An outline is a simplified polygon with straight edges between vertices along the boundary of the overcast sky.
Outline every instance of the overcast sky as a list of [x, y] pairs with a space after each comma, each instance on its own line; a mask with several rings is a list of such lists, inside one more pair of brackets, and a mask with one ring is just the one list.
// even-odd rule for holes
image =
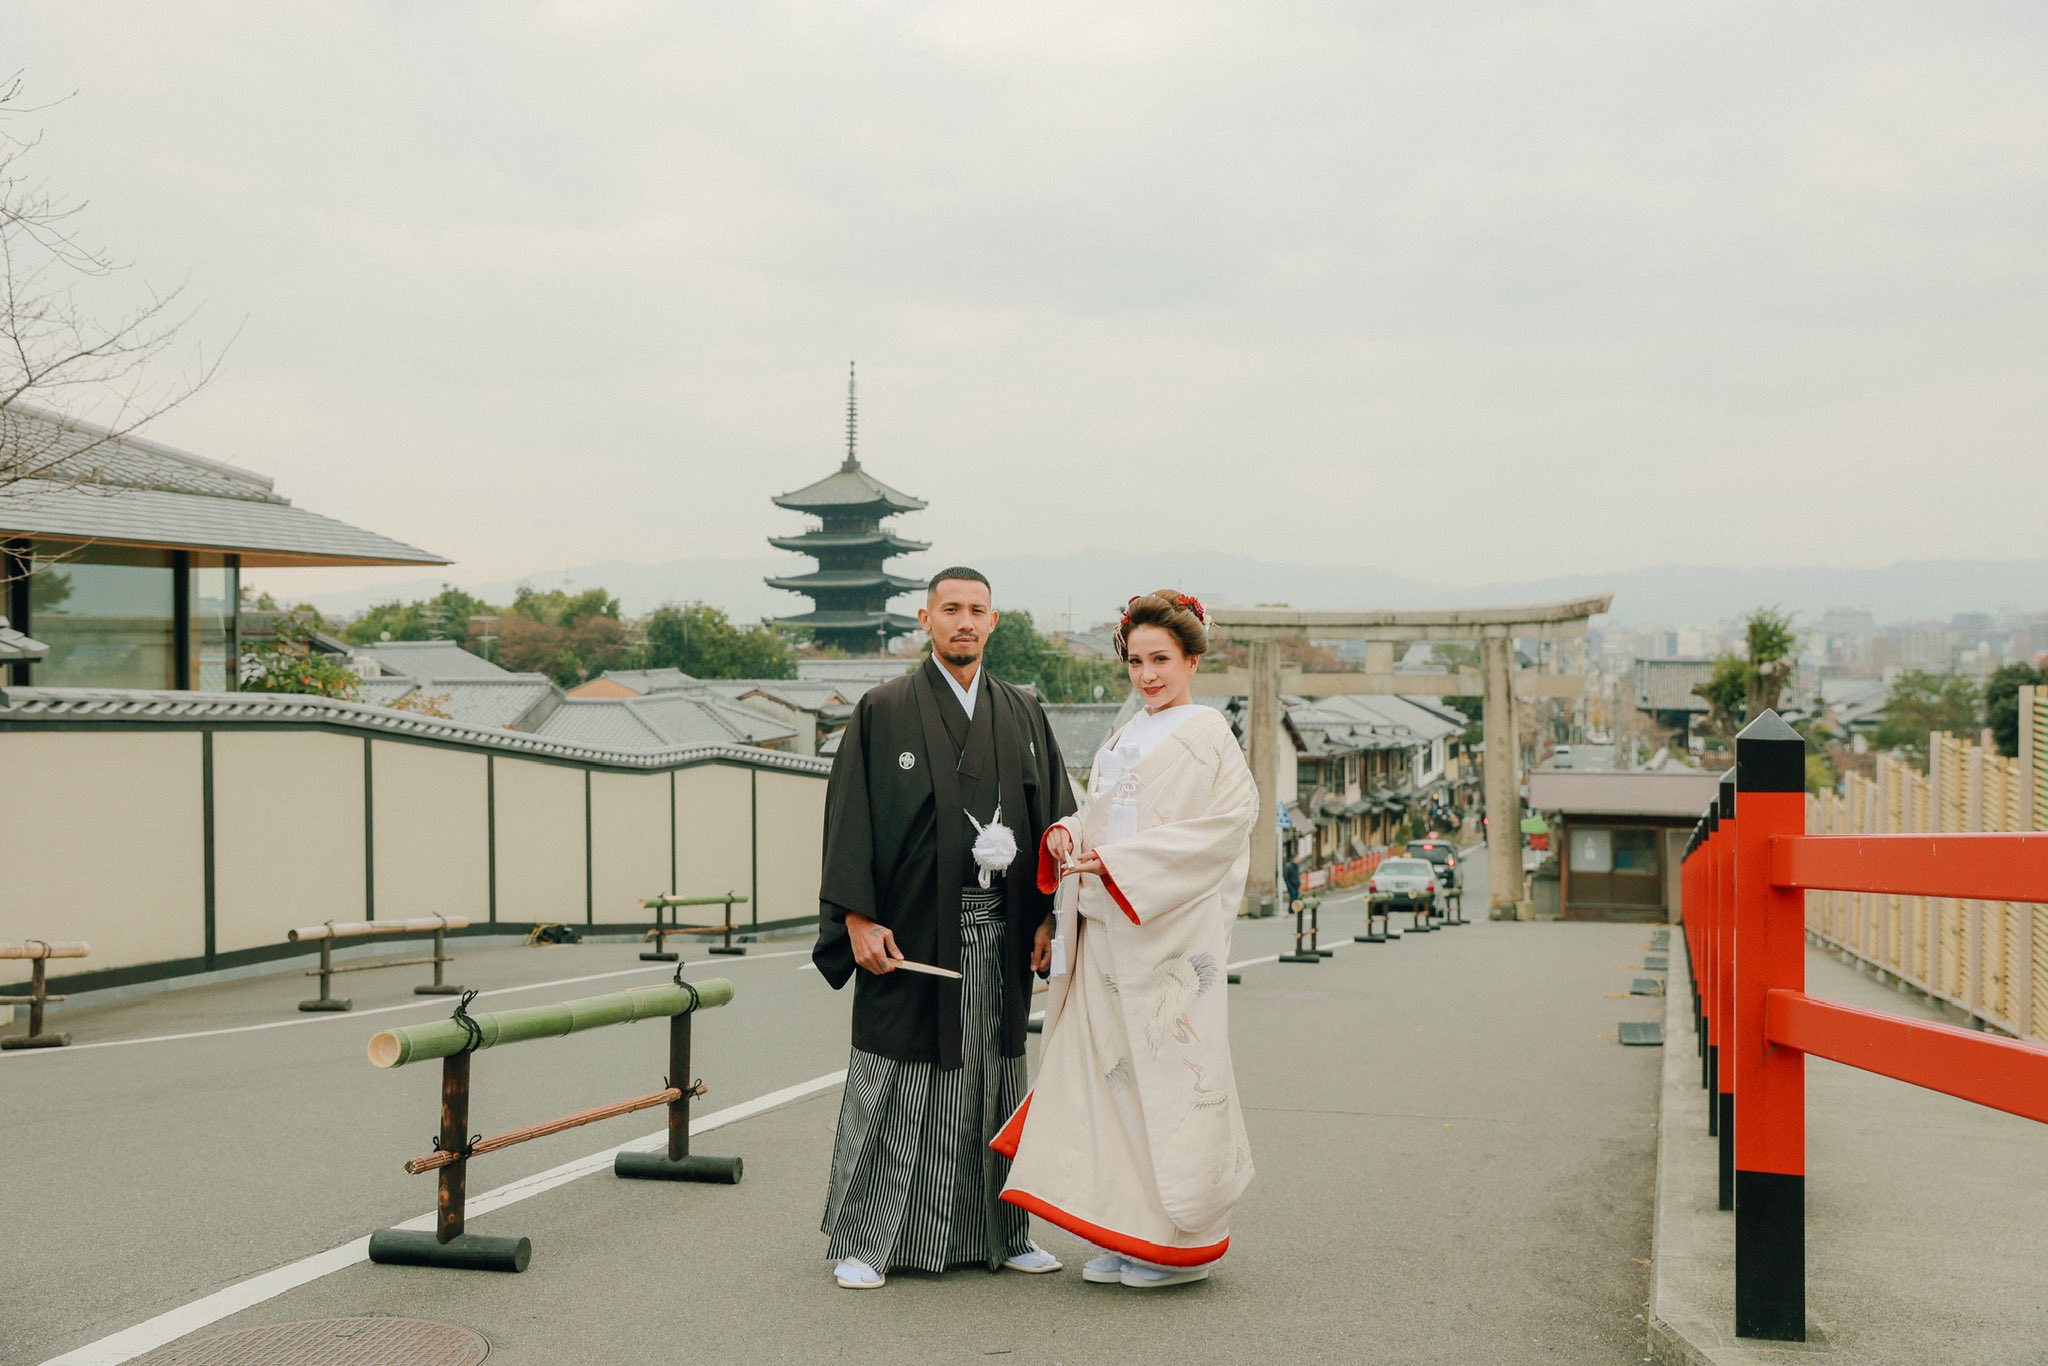
[[[1375, 563], [1464, 584], [1695, 560], [1794, 565], [2038, 554], [2048, 469], [2048, 6], [2016, 3], [1208, 4], [343, 3], [3, 1], [0, 50], [51, 108], [34, 164], [54, 190], [90, 200], [84, 235], [135, 264], [128, 283], [178, 284], [205, 302], [184, 360], [239, 335], [213, 384], [151, 430], [161, 440], [268, 473], [295, 503], [448, 555], [472, 584], [576, 562], [754, 555], [799, 523], [767, 500], [828, 473], [841, 456], [846, 362], [860, 361], [862, 456], [875, 475], [932, 503], [903, 527], [949, 559], [1195, 542], [1282, 561]], [[293, 575], [308, 592], [364, 583], [354, 571]]]

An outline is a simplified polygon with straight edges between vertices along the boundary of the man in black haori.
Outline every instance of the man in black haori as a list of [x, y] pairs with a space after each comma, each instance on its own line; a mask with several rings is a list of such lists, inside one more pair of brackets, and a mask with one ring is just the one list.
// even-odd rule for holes
[[1075, 808], [1064, 765], [1043, 710], [1031, 694], [988, 676], [981, 655], [998, 619], [984, 575], [958, 567], [935, 576], [918, 619], [931, 638], [933, 655], [911, 672], [869, 690], [858, 702], [834, 763], [826, 797], [820, 931], [812, 959], [835, 990], [853, 979], [852, 1046], [823, 1222], [839, 1286], [879, 1288], [892, 1268], [937, 1271], [970, 1263], [1029, 1272], [1057, 1271], [1061, 1263], [1030, 1241], [1027, 1213], [998, 1199], [1010, 1166], [988, 1143], [1024, 1097], [1026, 1029], [1032, 974], [1049, 966], [1051, 897], [1036, 887], [1036, 850], [1046, 828]]

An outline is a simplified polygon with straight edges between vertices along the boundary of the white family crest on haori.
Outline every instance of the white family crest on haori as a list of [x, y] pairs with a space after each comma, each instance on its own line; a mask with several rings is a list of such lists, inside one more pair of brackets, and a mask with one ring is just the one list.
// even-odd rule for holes
[[907, 750], [899, 753], [898, 760], [900, 768], [907, 771], [914, 768], [916, 761], [914, 753]]
[[990, 888], [992, 874], [1006, 871], [1015, 858], [1019, 848], [1014, 833], [1002, 823], [1002, 811], [999, 804], [986, 826], [976, 819], [971, 811], [965, 813], [978, 833], [971, 851], [978, 868], [979, 885], [985, 889]]
[[1006, 1128], [1016, 1153], [1005, 1198], [1116, 1252], [1165, 1265], [1202, 1265], [1224, 1254], [1232, 1208], [1255, 1174], [1229, 1050], [1226, 982], [1230, 936], [1248, 873], [1258, 794], [1229, 721], [1213, 709], [1192, 704], [1144, 725], [1144, 717], [1098, 753], [1084, 810], [1060, 823], [1074, 835], [1075, 858], [1093, 851], [1106, 875], [1071, 875], [1055, 905], [1055, 939], [1068, 941], [1067, 974], [1051, 977], [1045, 1002], [1043, 1054], [1032, 1098]]

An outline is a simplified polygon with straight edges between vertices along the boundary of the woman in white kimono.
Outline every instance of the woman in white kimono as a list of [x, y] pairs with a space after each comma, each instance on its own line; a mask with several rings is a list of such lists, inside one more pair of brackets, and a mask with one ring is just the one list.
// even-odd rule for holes
[[1206, 645], [1205, 615], [1197, 600], [1164, 590], [1130, 600], [1117, 639], [1144, 707], [1095, 757], [1084, 809], [1049, 828], [1040, 847], [1040, 885], [1060, 888], [1039, 1075], [1033, 1090], [994, 1141], [1014, 1162], [1001, 1197], [1106, 1249], [1082, 1273], [1091, 1282], [1150, 1288], [1203, 1279], [1228, 1247], [1228, 1215], [1254, 1173], [1228, 1046], [1225, 982], [1231, 929], [1244, 891], [1257, 792], [1230, 725], [1218, 711], [1192, 702], [1191, 683]]

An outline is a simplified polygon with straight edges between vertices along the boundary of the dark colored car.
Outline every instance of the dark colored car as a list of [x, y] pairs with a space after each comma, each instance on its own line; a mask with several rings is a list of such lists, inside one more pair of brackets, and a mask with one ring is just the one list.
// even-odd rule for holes
[[1406, 852], [1410, 857], [1425, 858], [1437, 868], [1440, 885], [1447, 891], [1457, 889], [1461, 884], [1460, 861], [1456, 847], [1451, 841], [1439, 838], [1426, 838], [1407, 842]]

